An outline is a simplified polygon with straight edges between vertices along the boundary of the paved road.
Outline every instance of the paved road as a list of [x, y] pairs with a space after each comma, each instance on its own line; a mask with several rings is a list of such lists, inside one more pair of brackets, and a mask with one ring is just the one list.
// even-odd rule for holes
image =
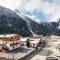
[[45, 46], [42, 51], [41, 51], [36, 55], [32, 58], [29, 60], [46, 60], [46, 58], [50, 51], [47, 46]]

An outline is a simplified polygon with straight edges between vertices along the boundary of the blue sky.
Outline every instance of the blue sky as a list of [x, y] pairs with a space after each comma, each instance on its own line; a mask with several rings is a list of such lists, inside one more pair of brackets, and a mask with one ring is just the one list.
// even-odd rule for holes
[[35, 18], [35, 20], [39, 22], [40, 21], [44, 21], [42, 22], [49, 21], [57, 21], [57, 17], [58, 19], [60, 16], [60, 0], [0, 0], [0, 5], [1, 5], [10, 9], [14, 11], [15, 11], [16, 8], [19, 12], [20, 10], [20, 13], [24, 13], [22, 14], [29, 16], [31, 18]]
[[27, 7], [28, 7], [25, 12], [25, 14], [32, 16], [37, 16], [35, 17], [42, 21], [44, 22], [47, 21], [57, 21], [57, 20], [60, 16], [60, 0], [32, 0], [34, 1], [30, 0], [31, 2], [30, 1], [28, 5], [27, 3]]
[[34, 11], [33, 13], [27, 12], [23, 13], [26, 15], [33, 16], [37, 16], [35, 17], [43, 22], [48, 20], [44, 13], [40, 11]]

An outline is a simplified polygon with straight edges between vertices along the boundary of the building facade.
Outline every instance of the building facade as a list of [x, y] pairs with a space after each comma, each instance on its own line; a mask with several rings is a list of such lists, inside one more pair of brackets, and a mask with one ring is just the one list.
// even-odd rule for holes
[[15, 49], [19, 47], [20, 47], [20, 38], [21, 36], [17, 34], [10, 34], [6, 35], [0, 35], [0, 49], [11, 50]]

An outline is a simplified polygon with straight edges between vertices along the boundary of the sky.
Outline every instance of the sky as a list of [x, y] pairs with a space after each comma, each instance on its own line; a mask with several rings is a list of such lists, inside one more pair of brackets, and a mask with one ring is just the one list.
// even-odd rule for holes
[[47, 22], [54, 21], [54, 22], [58, 21], [58, 19], [60, 16], [60, 0], [0, 0], [0, 5], [10, 9], [14, 11], [17, 10], [18, 11], [22, 14], [26, 15], [30, 17], [38, 22], [42, 21], [45, 22], [46, 21]]

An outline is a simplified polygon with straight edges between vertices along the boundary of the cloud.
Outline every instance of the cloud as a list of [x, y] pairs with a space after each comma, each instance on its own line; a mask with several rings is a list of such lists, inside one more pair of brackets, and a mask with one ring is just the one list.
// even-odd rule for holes
[[[22, 10], [24, 11], [22, 12], [27, 12], [25, 11], [32, 13], [32, 15], [34, 11], [43, 12], [46, 17], [48, 21], [57, 21], [57, 17], [58, 19], [60, 16], [60, 0], [56, 1], [58, 0], [31, 0], [25, 4], [24, 4], [23, 8], [24, 7]], [[25, 2], [26, 2], [26, 1], [25, 0]]]
[[45, 11], [46, 14], [47, 9], [49, 12], [48, 14], [47, 12], [48, 21], [56, 21], [54, 22], [58, 21], [58, 19], [60, 16], [60, 0], [56, 1], [58, 0], [52, 0], [52, 3], [49, 2], [49, 0], [47, 0], [43, 3], [48, 3], [50, 5], [46, 5], [51, 9], [49, 10], [47, 8], [46, 12], [43, 8], [44, 11], [43, 12]]
[[[57, 17], [58, 19], [60, 16], [60, 0], [0, 0], [0, 5], [4, 6], [12, 10], [18, 9], [17, 10], [24, 13], [25, 15], [25, 12], [30, 12], [32, 14], [31, 17], [32, 15], [37, 17], [38, 18], [35, 13], [35, 16], [33, 13], [34, 11], [43, 12], [43, 15], [44, 13], [45, 17], [41, 17], [42, 18], [47, 18], [47, 21], [57, 21]], [[41, 16], [41, 14], [39, 15]]]
[[13, 10], [21, 4], [23, 0], [20, 2], [20, 0], [0, 0], [0, 5], [1, 5], [10, 9]]

